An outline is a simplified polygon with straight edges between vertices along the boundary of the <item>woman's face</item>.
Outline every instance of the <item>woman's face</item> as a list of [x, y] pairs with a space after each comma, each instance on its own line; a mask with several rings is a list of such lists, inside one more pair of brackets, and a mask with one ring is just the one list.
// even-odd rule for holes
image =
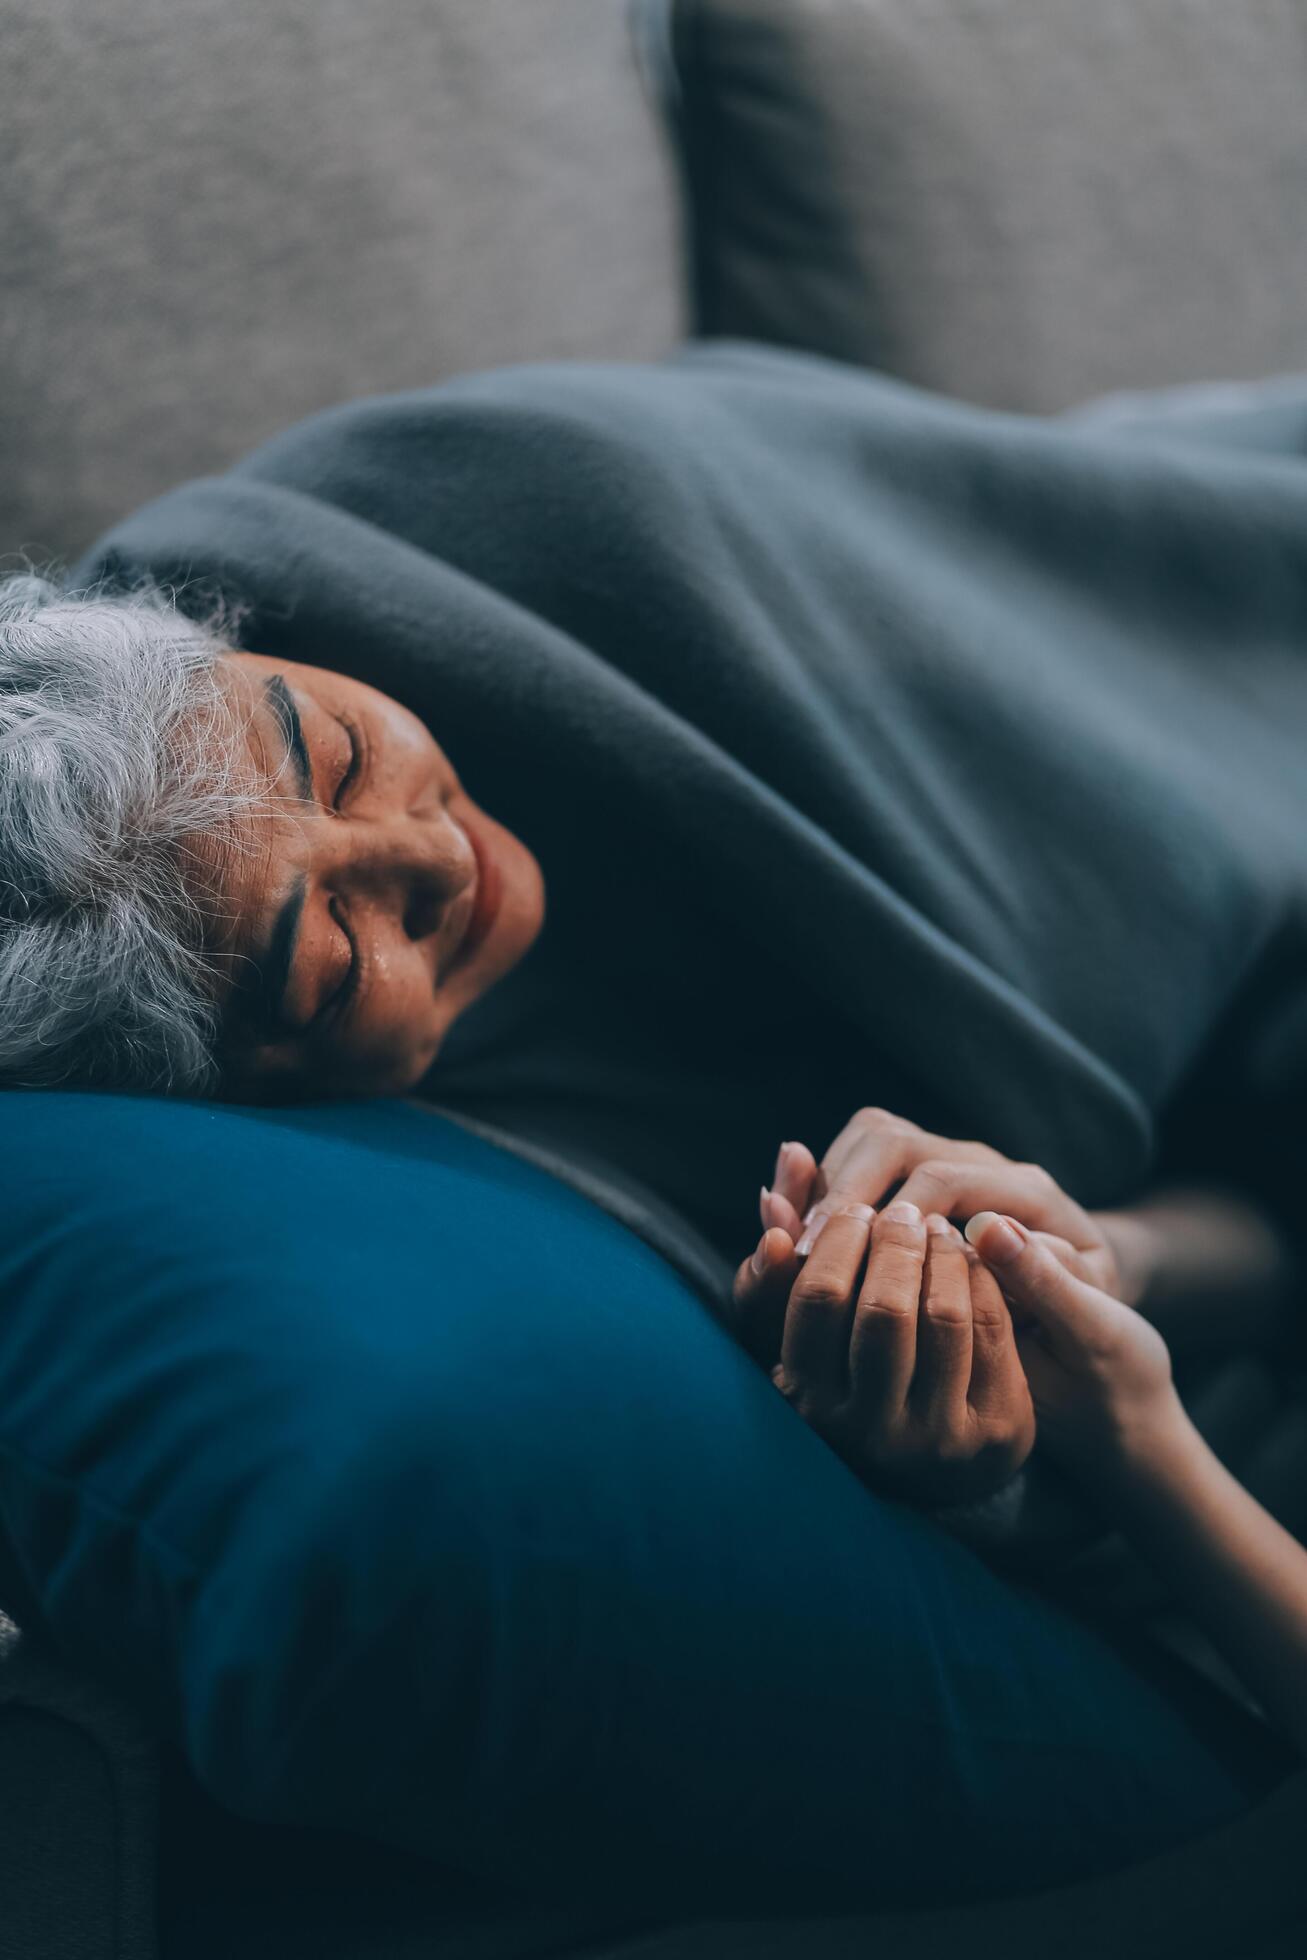
[[243, 1099], [405, 1093], [427, 1072], [456, 1016], [521, 959], [544, 923], [541, 868], [524, 844], [471, 802], [449, 760], [417, 717], [374, 688], [327, 670], [248, 653], [231, 653], [221, 665], [246, 719], [253, 785], [270, 792], [266, 806], [241, 814], [232, 845], [201, 844], [202, 879], [218, 921], [214, 949], [231, 983], [224, 1006], [223, 1093]]

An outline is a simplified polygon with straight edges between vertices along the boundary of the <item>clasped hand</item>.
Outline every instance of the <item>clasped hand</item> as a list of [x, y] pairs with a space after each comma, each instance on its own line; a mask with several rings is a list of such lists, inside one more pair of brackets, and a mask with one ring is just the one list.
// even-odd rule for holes
[[[1116, 1296], [1120, 1283], [1115, 1253], [1100, 1227], [1038, 1166], [1012, 1162], [985, 1145], [943, 1139], [878, 1109], [851, 1118], [819, 1166], [804, 1145], [782, 1145], [774, 1185], [761, 1193], [763, 1239], [735, 1276], [735, 1332], [799, 1413], [865, 1481], [892, 1494], [935, 1505], [974, 1501], [1009, 1481], [1030, 1453], [1038, 1422], [1065, 1456], [1093, 1450], [1141, 1399], [1170, 1392], [1169, 1357], [1160, 1336]], [[1000, 1208], [1021, 1222], [1007, 1245], [993, 1213]], [[952, 1221], [972, 1220], [967, 1238]]]

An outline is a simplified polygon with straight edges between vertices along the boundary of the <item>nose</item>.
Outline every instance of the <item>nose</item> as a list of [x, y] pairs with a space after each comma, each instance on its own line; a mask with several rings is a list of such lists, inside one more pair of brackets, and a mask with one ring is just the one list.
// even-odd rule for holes
[[415, 941], [431, 936], [438, 930], [448, 902], [442, 888], [419, 875], [412, 880], [404, 907], [402, 924], [406, 936]]
[[359, 819], [329, 827], [327, 861], [321, 868], [343, 896], [381, 905], [398, 919], [407, 938], [420, 941], [437, 933], [450, 905], [476, 876], [475, 857], [463, 832], [446, 815], [437, 820], [405, 814], [369, 821]]

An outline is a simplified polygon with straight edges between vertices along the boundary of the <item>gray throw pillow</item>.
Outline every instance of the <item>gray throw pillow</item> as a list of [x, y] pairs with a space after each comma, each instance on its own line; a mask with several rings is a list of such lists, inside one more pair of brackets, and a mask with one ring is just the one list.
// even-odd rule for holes
[[701, 330], [802, 346], [996, 407], [1051, 411], [1104, 390], [1307, 368], [1307, 9], [1300, 0], [902, 0], [674, 0], [671, 40], [696, 231], [696, 285]]

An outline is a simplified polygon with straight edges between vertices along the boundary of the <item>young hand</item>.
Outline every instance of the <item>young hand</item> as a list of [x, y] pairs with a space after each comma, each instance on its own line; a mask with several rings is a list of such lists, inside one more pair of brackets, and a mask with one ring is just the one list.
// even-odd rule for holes
[[1017, 1348], [1030, 1390], [1041, 1440], [1072, 1469], [1097, 1475], [1133, 1458], [1151, 1435], [1162, 1432], [1179, 1410], [1167, 1344], [1158, 1330], [1132, 1308], [1074, 1275], [1018, 1221], [983, 1210], [968, 1222], [965, 1235], [1001, 1288], [1017, 1324]]
[[778, 1348], [770, 1378], [796, 1410], [865, 1482], [919, 1502], [948, 1505], [985, 1496], [1016, 1474], [1034, 1442], [1034, 1416], [1003, 1294], [981, 1259], [947, 1220], [936, 1214], [924, 1219], [916, 1205], [898, 1200], [877, 1217], [867, 1204], [853, 1204], [831, 1215], [803, 1264], [785, 1228], [771, 1227], [737, 1276], [735, 1295], [738, 1336], [763, 1363]]

